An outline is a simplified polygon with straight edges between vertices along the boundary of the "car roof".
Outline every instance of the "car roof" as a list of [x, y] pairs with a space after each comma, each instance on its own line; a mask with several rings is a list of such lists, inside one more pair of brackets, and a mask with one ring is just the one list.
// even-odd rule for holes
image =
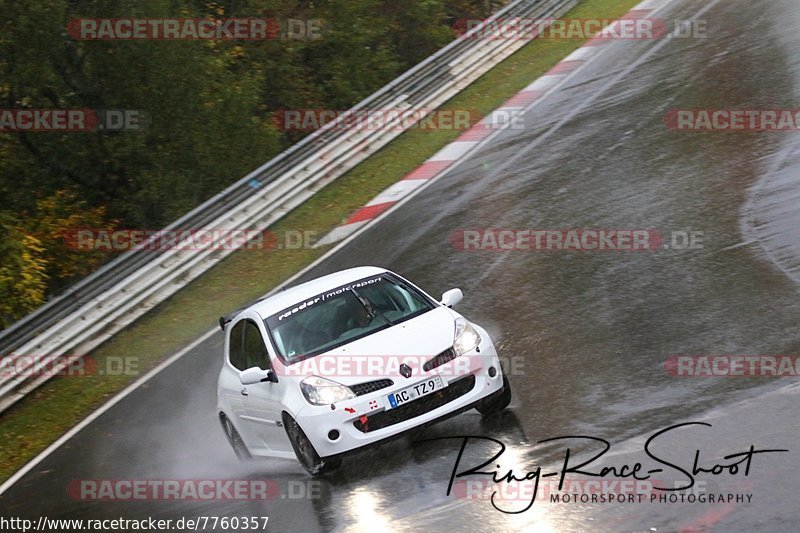
[[294, 305], [328, 290], [364, 278], [388, 272], [386, 269], [372, 266], [363, 266], [340, 271], [320, 277], [286, 289], [244, 308], [256, 311], [263, 318], [267, 318], [275, 313]]

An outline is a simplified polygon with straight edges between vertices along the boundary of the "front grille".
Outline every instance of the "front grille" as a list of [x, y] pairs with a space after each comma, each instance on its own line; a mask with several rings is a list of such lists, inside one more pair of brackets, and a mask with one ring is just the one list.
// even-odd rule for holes
[[382, 379], [353, 385], [349, 387], [358, 397], [393, 385], [395, 383], [390, 379]]
[[426, 372], [445, 364], [450, 361], [456, 358], [457, 356], [455, 352], [451, 347], [426, 362], [423, 366], [423, 368]]
[[476, 379], [473, 374], [452, 383], [445, 388], [394, 409], [383, 411], [367, 417], [366, 425], [360, 419], [353, 422], [354, 427], [361, 432], [366, 433], [382, 429], [424, 414], [459, 398], [472, 390]]

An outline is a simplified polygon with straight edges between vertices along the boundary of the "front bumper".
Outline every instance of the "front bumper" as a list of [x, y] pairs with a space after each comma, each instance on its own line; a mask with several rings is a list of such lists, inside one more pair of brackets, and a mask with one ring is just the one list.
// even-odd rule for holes
[[[399, 435], [411, 429], [430, 423], [473, 407], [476, 403], [502, 389], [503, 385], [503, 376], [496, 350], [488, 334], [479, 328], [482, 340], [477, 350], [455, 358], [448, 363], [426, 372], [420, 370], [410, 377], [390, 376], [395, 385], [337, 404], [333, 410], [330, 406], [306, 406], [297, 413], [296, 420], [312, 443], [320, 457], [326, 457], [346, 453]], [[419, 398], [394, 409], [385, 409], [385, 396], [420, 382], [437, 374], [447, 382], [447, 386], [437, 392]], [[494, 369], [494, 376], [490, 376], [490, 367]], [[331, 434], [339, 436], [332, 440]]]

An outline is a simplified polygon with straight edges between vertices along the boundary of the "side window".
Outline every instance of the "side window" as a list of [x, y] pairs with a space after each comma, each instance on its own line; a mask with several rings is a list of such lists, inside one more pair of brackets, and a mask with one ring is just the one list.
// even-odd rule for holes
[[246, 366], [245, 353], [243, 343], [243, 332], [246, 321], [240, 321], [234, 325], [230, 332], [229, 355], [230, 363], [239, 370], [244, 370], [249, 367]]
[[270, 368], [268, 352], [265, 345], [260, 331], [254, 323], [249, 321], [243, 321], [244, 327], [244, 334], [243, 343], [245, 364], [245, 368], [258, 367], [265, 370]]

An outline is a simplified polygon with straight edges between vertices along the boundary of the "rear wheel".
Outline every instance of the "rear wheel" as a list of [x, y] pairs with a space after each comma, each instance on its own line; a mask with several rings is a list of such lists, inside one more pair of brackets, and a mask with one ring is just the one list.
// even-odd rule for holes
[[319, 456], [312, 444], [296, 421], [289, 414], [284, 414], [284, 424], [287, 435], [291, 443], [296, 456], [301, 465], [312, 475], [320, 475], [331, 471], [338, 467], [341, 462], [341, 459], [324, 459]]
[[512, 395], [510, 384], [506, 375], [504, 373], [503, 378], [503, 389], [486, 398], [477, 405], [476, 408], [481, 414], [485, 416], [498, 413], [504, 410], [511, 403]]
[[230, 420], [224, 414], [220, 414], [220, 421], [226, 436], [236, 455], [239, 460], [243, 461], [251, 458], [251, 455], [238, 432], [235, 428]]

